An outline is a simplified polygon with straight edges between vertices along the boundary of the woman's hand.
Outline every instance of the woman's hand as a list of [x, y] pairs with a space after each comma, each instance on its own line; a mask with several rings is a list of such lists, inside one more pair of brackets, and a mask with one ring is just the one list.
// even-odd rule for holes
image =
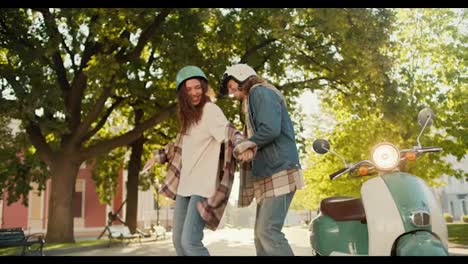
[[140, 174], [146, 173], [147, 171], [153, 167], [156, 161], [154, 155], [152, 158], [147, 161], [142, 170]]
[[175, 152], [175, 147], [174, 143], [170, 142], [172, 143], [168, 143], [166, 146], [167, 160], [169, 160], [169, 161], [173, 159]]

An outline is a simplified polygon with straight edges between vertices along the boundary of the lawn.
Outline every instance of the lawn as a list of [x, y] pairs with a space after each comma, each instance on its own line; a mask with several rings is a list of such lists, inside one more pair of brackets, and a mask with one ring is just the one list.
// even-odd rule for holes
[[[100, 240], [90, 240], [78, 241], [75, 243], [54, 243], [52, 244], [46, 243], [43, 250], [45, 255], [47, 255], [47, 251], [49, 250], [62, 249], [78, 247], [83, 247], [96, 245], [105, 244], [109, 243], [107, 239], [102, 239]], [[22, 247], [13, 247], [9, 248], [1, 248], [0, 251], [0, 256], [13, 255], [20, 255], [21, 253]]]
[[468, 224], [454, 223], [449, 223], [448, 225], [447, 223], [448, 231], [448, 236], [449, 242], [456, 244], [468, 245]]

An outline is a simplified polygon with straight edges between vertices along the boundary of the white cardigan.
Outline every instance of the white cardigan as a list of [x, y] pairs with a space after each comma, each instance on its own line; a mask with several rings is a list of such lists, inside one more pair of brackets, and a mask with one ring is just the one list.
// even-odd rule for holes
[[178, 186], [177, 194], [183, 196], [199, 195], [207, 198], [214, 195], [218, 183], [217, 174], [221, 144], [225, 139], [225, 132], [228, 121], [221, 109], [215, 103], [207, 102], [204, 107], [201, 120], [196, 124], [191, 127], [183, 137], [182, 154], [182, 165], [179, 185]]

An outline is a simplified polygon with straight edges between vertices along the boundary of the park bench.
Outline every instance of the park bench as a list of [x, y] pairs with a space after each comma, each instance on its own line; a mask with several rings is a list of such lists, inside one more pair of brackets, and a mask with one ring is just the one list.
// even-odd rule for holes
[[2, 228], [0, 231], [0, 248], [18, 247], [22, 247], [22, 251], [21, 255], [23, 256], [29, 253], [36, 253], [43, 257], [43, 247], [45, 243], [44, 234], [40, 233], [32, 234], [26, 236], [22, 228]]
[[138, 233], [132, 234], [129, 229], [128, 226], [121, 226], [109, 225], [111, 226], [107, 226], [109, 241], [108, 247], [110, 247], [112, 240], [120, 240], [123, 244], [125, 240], [129, 242], [135, 239], [139, 239], [138, 240], [141, 245], [141, 234]]
[[153, 238], [156, 240], [161, 239], [159, 238], [165, 239], [166, 237], [166, 229], [162, 226], [159, 225], [157, 226], [152, 225], [150, 230], [149, 232], [145, 232], [137, 228], [137, 232], [141, 234], [143, 237], [148, 238]]
[[154, 232], [156, 236], [156, 239], [161, 238], [165, 239], [166, 237], [166, 229], [162, 226], [159, 225], [154, 227]]

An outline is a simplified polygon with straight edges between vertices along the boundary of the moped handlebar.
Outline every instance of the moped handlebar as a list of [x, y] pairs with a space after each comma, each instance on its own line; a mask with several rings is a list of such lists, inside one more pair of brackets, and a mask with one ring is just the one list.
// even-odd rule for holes
[[426, 147], [418, 148], [420, 147], [416, 147], [412, 149], [405, 149], [400, 151], [400, 152], [403, 157], [405, 153], [410, 152], [415, 152], [418, 154], [434, 152], [439, 152], [443, 150], [443, 148], [441, 147]]
[[347, 167], [341, 169], [329, 175], [329, 177], [332, 181], [333, 180], [337, 178], [346, 173], [351, 172], [363, 164], [367, 164], [371, 166], [370, 168], [374, 169], [373, 168], [373, 164], [371, 161], [367, 160], [363, 160], [353, 164], [348, 164]]
[[[365, 160], [352, 164], [347, 164], [346, 167], [339, 170], [329, 175], [330, 180], [333, 180], [343, 175], [344, 174], [352, 171], [359, 167], [360, 165], [365, 164], [371, 165], [371, 168], [374, 168], [374, 164], [369, 160]], [[441, 147], [424, 147], [420, 148], [416, 147], [413, 149], [404, 149], [399, 152], [402, 154], [412, 151], [416, 152], [418, 154], [429, 152], [439, 152], [443, 150], [443, 148]], [[403, 156], [400, 160], [403, 160], [407, 158]]]
[[346, 172], [347, 172], [348, 168], [343, 168], [329, 175], [329, 178], [332, 180], [340, 176]]
[[441, 147], [424, 147], [418, 151], [419, 153], [432, 152], [439, 152], [443, 150], [443, 148]]

